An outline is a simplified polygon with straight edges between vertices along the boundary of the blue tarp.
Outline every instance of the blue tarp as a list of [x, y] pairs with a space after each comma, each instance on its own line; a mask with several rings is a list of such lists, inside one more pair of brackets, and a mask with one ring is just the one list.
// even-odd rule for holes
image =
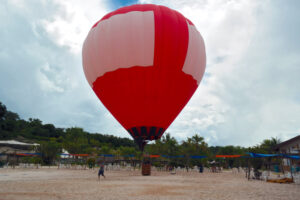
[[300, 156], [296, 155], [290, 155], [282, 154], [283, 157], [293, 159], [300, 159]]
[[110, 157], [114, 157], [116, 155], [108, 154], [101, 154], [98, 156]]
[[251, 157], [255, 158], [268, 157], [277, 157], [281, 155], [279, 154], [265, 154], [253, 153], [249, 153]]
[[190, 158], [195, 159], [200, 159], [208, 157], [206, 156], [192, 155], [194, 156], [190, 156]]
[[168, 158], [183, 158], [185, 156], [183, 155], [171, 156], [165, 155], [161, 155], [161, 157]]
[[263, 154], [253, 153], [249, 153], [249, 155], [253, 158], [269, 157], [283, 157], [293, 159], [300, 159], [300, 156], [296, 155], [279, 154]]
[[135, 155], [124, 155], [121, 157], [135, 157]]

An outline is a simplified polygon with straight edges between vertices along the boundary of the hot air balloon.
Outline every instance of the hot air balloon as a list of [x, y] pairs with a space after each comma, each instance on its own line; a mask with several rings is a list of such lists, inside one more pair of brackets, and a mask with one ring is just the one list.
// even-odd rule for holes
[[203, 39], [192, 22], [176, 11], [164, 6], [148, 4], [140, 4], [121, 8], [107, 14], [92, 27], [84, 41], [82, 53], [84, 73], [89, 84], [103, 104], [117, 120], [131, 135], [142, 150], [147, 141], [159, 139], [190, 99], [200, 83], [205, 70], [206, 60], [205, 48]]

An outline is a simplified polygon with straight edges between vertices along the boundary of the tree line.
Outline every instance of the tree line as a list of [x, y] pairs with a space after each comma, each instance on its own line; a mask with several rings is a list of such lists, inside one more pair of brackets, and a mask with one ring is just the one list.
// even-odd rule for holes
[[[100, 154], [129, 155], [134, 155], [140, 157], [141, 153], [134, 141], [128, 138], [122, 138], [111, 135], [107, 135], [98, 133], [90, 133], [78, 127], [66, 128], [58, 128], [51, 124], [43, 124], [41, 120], [30, 118], [27, 120], [21, 119], [18, 114], [8, 110], [5, 105], [0, 102], [0, 140], [4, 140], [15, 139], [26, 142], [35, 142], [40, 144], [38, 151], [42, 154], [42, 163], [47, 164], [51, 164], [56, 159], [58, 154], [64, 149], [73, 154], [91, 154], [96, 155]], [[274, 153], [274, 147], [281, 141], [276, 138], [266, 139], [260, 144], [249, 148], [238, 146], [210, 146], [206, 143], [204, 138], [197, 134], [180, 142], [173, 137], [169, 133], [165, 133], [162, 138], [146, 145], [145, 152], [149, 154], [169, 155], [168, 161], [173, 165], [179, 165], [187, 167], [205, 164], [210, 161], [215, 160], [229, 167], [245, 165], [244, 160], [240, 158], [228, 159], [216, 159], [213, 155], [221, 155], [246, 154], [247, 152], [264, 153]], [[207, 157], [203, 159], [192, 159], [188, 156], [195, 156], [200, 154]], [[180, 155], [184, 157], [175, 157]], [[261, 161], [254, 161], [259, 163]]]

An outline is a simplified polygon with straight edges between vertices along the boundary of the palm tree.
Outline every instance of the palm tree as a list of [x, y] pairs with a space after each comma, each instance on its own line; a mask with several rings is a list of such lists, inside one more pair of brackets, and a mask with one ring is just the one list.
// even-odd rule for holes
[[271, 139], [266, 139], [260, 144], [260, 148], [266, 153], [269, 153], [270, 154], [275, 152], [275, 148], [280, 142], [281, 144], [281, 140], [279, 138], [275, 137], [276, 138], [272, 137]]

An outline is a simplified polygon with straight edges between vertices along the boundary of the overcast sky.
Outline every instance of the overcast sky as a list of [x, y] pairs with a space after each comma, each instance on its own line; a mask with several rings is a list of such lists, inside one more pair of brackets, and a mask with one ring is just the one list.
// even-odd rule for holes
[[134, 3], [159, 3], [179, 11], [194, 23], [204, 38], [207, 52], [207, 68], [203, 79], [195, 94], [181, 113], [167, 130], [173, 136], [180, 140], [198, 133], [211, 145], [235, 145], [248, 146], [258, 144], [264, 139], [275, 137], [285, 140], [300, 134], [300, 1], [295, 0], [249, 1], [218, 0], [214, 1], [198, 0], [152, 0], [133, 1], [91, 0], [87, 1], [75, 0], [38, 0], [1, 0], [0, 7], [0, 102], [4, 103], [10, 110], [18, 113], [22, 119], [39, 118], [45, 123], [52, 123], [59, 127], [83, 127], [86, 131], [112, 134], [117, 136], [130, 137], [127, 133], [104, 107], [93, 92], [85, 78], [82, 67], [81, 52], [83, 42], [91, 26], [104, 15], [122, 6]]

